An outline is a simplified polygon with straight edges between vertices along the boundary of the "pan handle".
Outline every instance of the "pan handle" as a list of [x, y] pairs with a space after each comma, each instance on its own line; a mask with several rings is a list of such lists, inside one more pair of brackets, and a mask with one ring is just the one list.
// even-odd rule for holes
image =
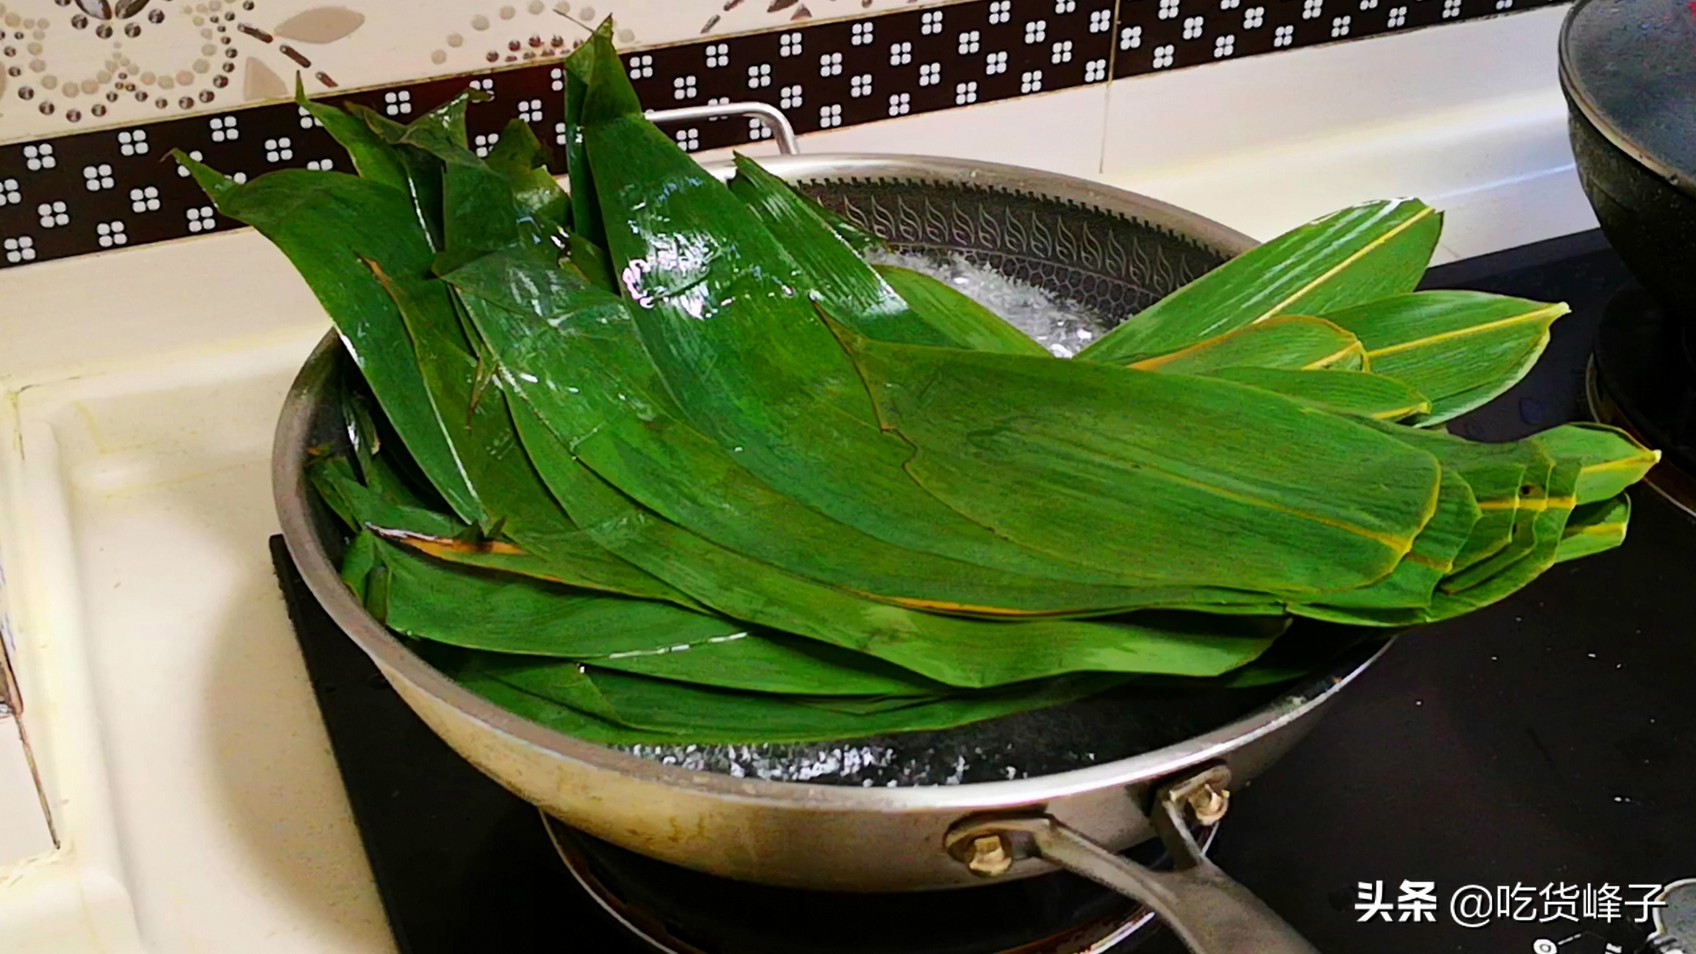
[[748, 101], [647, 111], [646, 118], [656, 125], [740, 117], [759, 119], [771, 131], [780, 155], [795, 155], [799, 150], [794, 128], [784, 113], [776, 107], [758, 101]]
[[1184, 817], [1187, 806], [1203, 817], [1222, 815], [1228, 771], [1218, 766], [1158, 791], [1152, 821], [1175, 862], [1174, 871], [1162, 872], [1128, 861], [1047, 815], [983, 819], [960, 825], [948, 837], [949, 851], [979, 874], [990, 878], [1006, 872], [1019, 857], [1036, 857], [1097, 882], [1142, 903], [1168, 924], [1194, 954], [1319, 954], [1316, 949], [1251, 892], [1241, 886], [1205, 857]]

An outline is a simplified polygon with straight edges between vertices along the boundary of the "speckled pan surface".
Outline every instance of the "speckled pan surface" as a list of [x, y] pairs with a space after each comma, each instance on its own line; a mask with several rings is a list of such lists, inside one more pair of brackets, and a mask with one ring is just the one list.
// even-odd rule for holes
[[[418, 4], [347, 0], [340, 5], [296, 0], [0, 0], [0, 225], [0, 269], [233, 229], [167, 158], [177, 147], [243, 178], [286, 167], [335, 168], [343, 153], [289, 100], [296, 75], [315, 98], [359, 101], [403, 121], [474, 83], [492, 95], [467, 118], [475, 144], [485, 151], [512, 117], [529, 121], [544, 141], [556, 145], [564, 110], [558, 60], [603, 16], [615, 17], [627, 68], [651, 109], [753, 99], [781, 107], [801, 134], [1048, 93], [1164, 71], [1547, 6], [1549, 0], [953, 0], [613, 0], [607, 3], [486, 3], [455, 0]], [[721, 119], [671, 130], [689, 150], [744, 144], [766, 136], [763, 125]]]

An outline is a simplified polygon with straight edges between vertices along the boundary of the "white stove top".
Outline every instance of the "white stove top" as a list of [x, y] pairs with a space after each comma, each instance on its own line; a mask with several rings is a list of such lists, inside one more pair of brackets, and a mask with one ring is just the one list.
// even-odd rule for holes
[[[268, 471], [272, 431], [286, 386], [328, 325], [288, 264], [256, 235], [239, 232], [0, 272], [0, 563], [24, 727], [45, 798], [40, 798], [13, 719], [0, 714], [0, 949], [7, 954], [250, 954], [382, 952], [393, 948], [270, 565], [266, 539], [276, 531]], [[1005, 142], [1007, 123], [1104, 121], [1105, 93], [1084, 90], [822, 134], [803, 141], [804, 150], [933, 153], [1036, 165], [1144, 189], [1264, 238], [1309, 216], [1360, 200], [1416, 192], [1450, 211], [1445, 256], [1474, 254], [1588, 227], [1591, 220], [1573, 184], [1552, 75], [1546, 90], [1484, 89], [1476, 102], [1443, 104], [1266, 150], [1259, 165], [1246, 158], [1263, 144], [1232, 143], [1207, 161], [1104, 173], [1098, 140], [1061, 135]], [[1347, 58], [1367, 54], [1382, 68], [1401, 50], [1426, 72], [1446, 68], [1443, 51], [1416, 34], [1315, 53], [1302, 89], [1321, 90], [1358, 70]], [[1220, 75], [1201, 70], [1161, 78], [1165, 108], [1193, 94], [1197, 113], [1218, 105]], [[1509, 18], [1541, 48], [1559, 12]], [[1402, 156], [1403, 164], [1376, 164], [1372, 156]]]

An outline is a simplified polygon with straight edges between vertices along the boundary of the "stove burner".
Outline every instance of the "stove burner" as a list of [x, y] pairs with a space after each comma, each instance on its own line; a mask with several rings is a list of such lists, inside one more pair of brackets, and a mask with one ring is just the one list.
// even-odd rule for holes
[[[785, 954], [798, 950], [823, 954], [1126, 954], [1153, 931], [1154, 914], [1138, 903], [1085, 880], [1062, 873], [1005, 883], [941, 892], [877, 895], [819, 892], [740, 883], [659, 862], [581, 834], [544, 813], [543, 820], [549, 836], [571, 874], [610, 915], [656, 951], [673, 954]], [[1157, 839], [1132, 848], [1126, 856], [1153, 867], [1170, 865]], [[1196, 830], [1204, 851], [1211, 846], [1218, 826]]]
[[1585, 373], [1585, 396], [1592, 419], [1623, 429], [1644, 444], [1662, 451], [1663, 461], [1651, 471], [1644, 483], [1688, 514], [1696, 515], [1696, 322], [1676, 320], [1649, 294], [1633, 285], [1612, 296], [1598, 331], [1594, 353]]

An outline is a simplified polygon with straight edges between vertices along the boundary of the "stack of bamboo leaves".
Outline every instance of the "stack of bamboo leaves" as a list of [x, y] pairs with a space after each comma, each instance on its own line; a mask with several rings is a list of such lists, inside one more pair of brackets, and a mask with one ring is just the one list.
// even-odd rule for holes
[[179, 155], [223, 213], [256, 227], [289, 257], [333, 319], [355, 368], [337, 392], [352, 449], [313, 460], [313, 485], [350, 530], [343, 577], [373, 615], [464, 685], [518, 714], [602, 743], [803, 741], [945, 727], [1070, 700], [1137, 678], [1253, 682], [1261, 655], [1298, 617], [1382, 630], [1447, 619], [1506, 597], [1558, 562], [1616, 546], [1625, 534], [1628, 489], [1658, 456], [1608, 427], [1569, 424], [1511, 444], [1469, 443], [1435, 426], [1504, 392], [1533, 365], [1564, 307], [1470, 292], [1415, 292], [1440, 230], [1440, 216], [1418, 201], [1371, 203], [1324, 217], [1236, 258], [1117, 327], [1071, 361], [1057, 358], [948, 285], [911, 271], [865, 264], [873, 240], [744, 158], [728, 184], [707, 173], [647, 120], [603, 30], [567, 62], [568, 191], [557, 184], [530, 129], [514, 122], [485, 160], [466, 147], [464, 96], [404, 126], [364, 109], [304, 104], [349, 153], [357, 173], [279, 170], [242, 185]]

